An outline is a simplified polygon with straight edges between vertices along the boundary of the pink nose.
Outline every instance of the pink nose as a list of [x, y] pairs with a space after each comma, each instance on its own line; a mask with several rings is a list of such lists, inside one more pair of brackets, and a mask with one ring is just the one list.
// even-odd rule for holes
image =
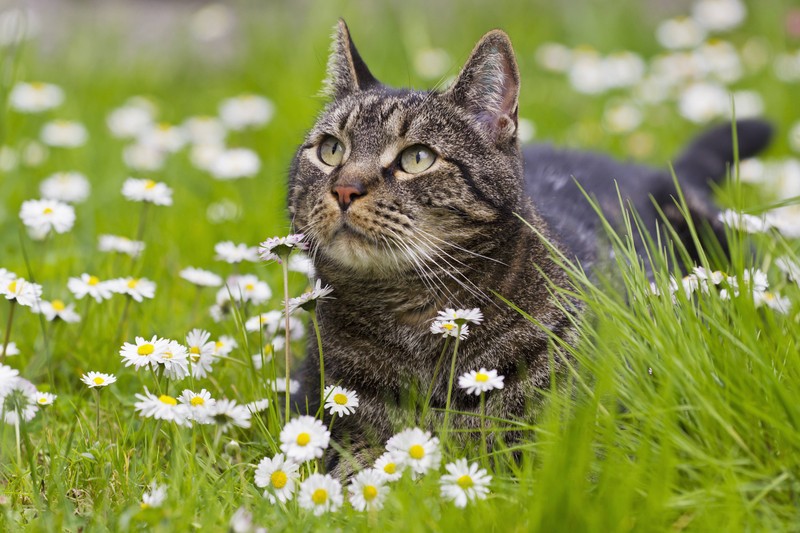
[[349, 185], [340, 185], [333, 187], [332, 192], [334, 196], [336, 196], [341, 210], [346, 211], [355, 199], [366, 195], [366, 190], [363, 185], [359, 184], [352, 185], [348, 184]]

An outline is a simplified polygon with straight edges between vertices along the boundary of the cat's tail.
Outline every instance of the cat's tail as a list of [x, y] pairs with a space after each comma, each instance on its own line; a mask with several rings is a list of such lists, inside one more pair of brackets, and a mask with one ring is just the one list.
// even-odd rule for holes
[[730, 123], [726, 123], [712, 128], [698, 136], [692, 141], [675, 162], [674, 169], [681, 185], [690, 185], [704, 187], [710, 182], [718, 182], [725, 178], [734, 164], [735, 157], [733, 129], [735, 125], [739, 159], [743, 160], [752, 157], [760, 152], [768, 146], [773, 134], [773, 127], [766, 121], [758, 119], [745, 119]]

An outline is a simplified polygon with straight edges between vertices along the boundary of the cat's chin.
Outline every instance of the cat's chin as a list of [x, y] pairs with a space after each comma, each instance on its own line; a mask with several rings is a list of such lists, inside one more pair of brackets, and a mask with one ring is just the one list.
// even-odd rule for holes
[[335, 262], [346, 268], [372, 276], [378, 275], [389, 276], [407, 270], [408, 266], [403, 257], [395, 252], [371, 243], [366, 237], [354, 231], [338, 231], [327, 244], [321, 247], [321, 251], [328, 257]]

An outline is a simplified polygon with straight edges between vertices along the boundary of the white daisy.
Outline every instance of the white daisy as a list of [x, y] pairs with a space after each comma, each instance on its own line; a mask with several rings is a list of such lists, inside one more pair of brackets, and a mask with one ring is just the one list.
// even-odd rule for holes
[[766, 273], [765, 273], [758, 269], [751, 268], [744, 271], [743, 276], [744, 283], [750, 287], [755, 292], [764, 292], [769, 286]]
[[38, 411], [37, 396], [38, 392], [36, 388], [32, 383], [25, 379], [20, 377], [15, 377], [5, 388], [0, 397], [0, 412], [3, 416], [6, 423], [10, 425], [18, 425], [21, 420], [27, 422], [33, 419]]
[[202, 424], [209, 424], [213, 423], [213, 416], [216, 405], [216, 400], [212, 398], [211, 393], [204, 388], [200, 392], [196, 393], [188, 389], [184, 389], [178, 399], [179, 402], [186, 406], [188, 414], [188, 418]]
[[134, 404], [135, 411], [139, 413], [142, 417], [174, 422], [179, 425], [189, 426], [191, 423], [188, 418], [189, 412], [186, 406], [178, 403], [177, 399], [171, 396], [164, 394], [157, 396], [149, 392], [146, 387], [143, 395], [138, 393], [134, 396], [140, 400]]
[[724, 115], [727, 108], [730, 104], [727, 90], [720, 84], [708, 82], [696, 82], [683, 89], [678, 100], [679, 113], [688, 120], [695, 123], [705, 123]]
[[42, 292], [42, 287], [38, 284], [29, 282], [22, 278], [15, 278], [0, 287], [0, 295], [4, 295], [7, 300], [14, 301], [23, 306], [28, 307], [35, 307], [40, 300]]
[[321, 457], [328, 446], [330, 437], [330, 433], [320, 421], [310, 416], [301, 416], [288, 422], [280, 433], [281, 449], [289, 458], [300, 463]]
[[68, 203], [80, 203], [86, 200], [90, 196], [91, 187], [87, 178], [82, 174], [78, 172], [59, 172], [50, 176], [41, 182], [39, 187], [42, 197], [47, 199], [56, 200]]
[[232, 296], [235, 301], [248, 302], [259, 305], [268, 301], [272, 296], [272, 292], [269, 286], [266, 282], [259, 280], [256, 276], [248, 274], [249, 275], [233, 276], [229, 277], [225, 287], [220, 291], [225, 290], [226, 294], [229, 292], [229, 297]]
[[282, 260], [288, 257], [291, 252], [297, 250], [304, 251], [308, 250], [308, 244], [304, 242], [304, 234], [291, 234], [285, 237], [272, 237], [261, 243], [260, 243], [258, 252], [262, 260], [269, 261], [273, 260], [282, 263]]
[[458, 325], [464, 325], [468, 323], [479, 325], [483, 320], [483, 315], [479, 308], [465, 309], [457, 309], [447, 308], [443, 311], [439, 311], [435, 321], [442, 322], [452, 321]]
[[214, 353], [215, 356], [226, 356], [230, 354], [234, 349], [238, 347], [238, 344], [234, 338], [227, 335], [223, 335], [215, 342]]
[[221, 145], [224, 141], [227, 134], [226, 128], [218, 118], [211, 116], [196, 116], [189, 118], [183, 122], [182, 128], [186, 138], [194, 145]]
[[251, 424], [251, 412], [243, 405], [239, 405], [236, 401], [225, 399], [217, 400], [211, 412], [211, 417], [214, 423], [218, 425], [221, 431], [225, 432], [234, 427], [249, 428]]
[[[441, 335], [444, 337], [456, 337], [459, 332], [459, 326], [453, 321], [445, 321], [435, 320], [432, 324], [430, 328], [431, 333]], [[468, 337], [469, 331], [469, 325], [463, 325], [460, 329], [460, 339], [462, 340]]]
[[254, 151], [243, 148], [237, 148], [223, 151], [216, 156], [209, 166], [208, 170], [216, 179], [223, 180], [230, 180], [255, 176], [259, 171], [261, 167], [261, 163], [258, 156]]
[[288, 264], [288, 270], [306, 275], [309, 279], [313, 279], [315, 276], [315, 271], [311, 259], [306, 254], [298, 253], [297, 254], [291, 255]]
[[329, 410], [331, 415], [339, 415], [340, 417], [354, 413], [359, 404], [359, 400], [355, 391], [351, 391], [339, 386], [328, 385], [324, 390], [325, 403], [324, 407]]
[[21, 151], [22, 160], [23, 164], [29, 167], [37, 167], [43, 164], [48, 157], [49, 153], [47, 148], [42, 144], [35, 140], [30, 140], [25, 142]]
[[412, 428], [404, 430], [390, 438], [387, 443], [386, 448], [397, 462], [406, 465], [416, 474], [423, 474], [430, 470], [438, 469], [441, 461], [441, 453], [439, 447], [439, 438], [431, 436], [431, 433], [417, 428]]
[[373, 469], [365, 469], [354, 476], [348, 488], [349, 494], [349, 500], [354, 509], [358, 511], [376, 511], [382, 509], [384, 501], [389, 492], [389, 488], [386, 484], [386, 479], [381, 473]]
[[256, 247], [250, 247], [243, 243], [237, 244], [230, 241], [223, 241], [215, 245], [214, 249], [216, 253], [215, 259], [227, 262], [233, 264], [239, 263], [245, 261], [254, 262], [258, 262], [258, 251]]
[[20, 352], [15, 342], [11, 341], [7, 345], [4, 352], [3, 349], [2, 343], [0, 343], [0, 357], [7, 356], [12, 356], [19, 355]]
[[115, 382], [117, 378], [112, 374], [107, 374], [91, 371], [81, 376], [81, 381], [90, 388], [94, 388], [105, 387]]
[[220, 104], [219, 111], [220, 118], [226, 127], [232, 130], [242, 130], [251, 127], [255, 127], [264, 125], [268, 123], [274, 114], [274, 106], [271, 101], [262, 96], [251, 94], [246, 94], [237, 97], [226, 99]]
[[298, 503], [303, 509], [313, 510], [314, 514], [318, 516], [324, 513], [337, 511], [341, 506], [343, 502], [342, 488], [340, 482], [329, 475], [313, 474], [300, 484], [300, 491], [298, 497]]
[[76, 323], [81, 321], [81, 317], [77, 313], [74, 308], [74, 303], [66, 304], [61, 300], [56, 299], [51, 301], [39, 301], [34, 308], [34, 312], [40, 313], [44, 315], [47, 321], [53, 321], [57, 319], [67, 323]]
[[4, 287], [12, 281], [18, 278], [17, 274], [4, 268], [0, 268], [0, 288]]
[[145, 243], [141, 241], [132, 240], [125, 237], [110, 235], [100, 235], [98, 249], [102, 252], [116, 252], [125, 254], [135, 258], [143, 252], [145, 248]]
[[168, 187], [165, 183], [147, 179], [128, 178], [123, 184], [122, 193], [125, 198], [132, 201], [153, 203], [155, 205], [169, 206], [173, 204], [172, 193], [172, 189]]
[[56, 120], [47, 123], [43, 126], [40, 134], [40, 138], [44, 144], [54, 147], [74, 148], [84, 145], [88, 138], [88, 131], [81, 123], [73, 121], [61, 120]]
[[155, 146], [139, 143], [135, 143], [124, 148], [123, 153], [123, 160], [128, 167], [134, 170], [143, 171], [158, 171], [163, 168], [166, 158], [166, 154]]
[[149, 487], [149, 492], [145, 492], [142, 497], [142, 501], [140, 505], [141, 509], [158, 508], [163, 504], [167, 496], [167, 488], [165, 485], [161, 485], [153, 481]]
[[179, 272], [179, 276], [189, 282], [198, 286], [207, 287], [218, 287], [222, 285], [222, 278], [212, 272], [203, 269], [191, 267], [187, 267]]
[[[218, 144], [196, 144], [192, 146], [189, 156], [190, 161], [198, 170], [209, 171], [216, 160], [225, 150], [225, 146]], [[210, 214], [216, 210], [209, 205], [209, 218], [212, 218]], [[220, 204], [211, 204], [219, 206]]]
[[[286, 389], [286, 382], [285, 377], [277, 377], [275, 381], [269, 380], [268, 379], [267, 384], [271, 387], [273, 391], [281, 393], [285, 393]], [[290, 378], [290, 394], [295, 394], [299, 391], [300, 385], [299, 381]]]
[[18, 82], [13, 87], [8, 97], [10, 106], [17, 111], [25, 113], [38, 113], [58, 107], [64, 101], [64, 93], [62, 89], [56, 85], [38, 82]]
[[[775, 260], [775, 265], [793, 281], [800, 282], [800, 263], [789, 257], [780, 257]], [[0, 284], [3, 282], [0, 278]]]
[[0, 396], [4, 395], [11, 387], [19, 376], [19, 371], [9, 366], [0, 363]]
[[146, 278], [139, 278], [127, 277], [114, 279], [107, 282], [111, 291], [120, 294], [124, 294], [129, 296], [138, 302], [143, 302], [144, 299], [151, 299], [155, 297], [156, 284]]
[[768, 231], [773, 226], [763, 217], [757, 217], [749, 214], [741, 213], [729, 209], [722, 212], [718, 215], [718, 219], [726, 225], [734, 229], [737, 229], [749, 233], [763, 233]]
[[270, 403], [269, 399], [265, 398], [246, 403], [245, 407], [253, 414], [262, 412], [269, 408]]
[[34, 398], [36, 402], [39, 406], [43, 406], [52, 405], [58, 396], [48, 392], [37, 392]]
[[401, 462], [396, 461], [391, 452], [387, 451], [377, 459], [374, 466], [374, 470], [380, 474], [388, 482], [396, 481], [401, 478], [405, 465]]
[[76, 299], [82, 299], [87, 295], [93, 298], [99, 303], [112, 297], [112, 292], [107, 283], [102, 281], [97, 277], [83, 272], [80, 278], [70, 277], [67, 284], [68, 289], [72, 292]]
[[324, 288], [321, 285], [321, 280], [317, 279], [313, 290], [309, 292], [305, 293], [298, 297], [290, 299], [288, 303], [288, 309], [290, 314], [294, 312], [298, 309], [302, 309], [311, 312], [316, 308], [316, 305], [319, 300], [328, 299], [328, 295], [333, 292], [333, 288], [327, 284]]
[[444, 499], [453, 501], [457, 508], [465, 508], [468, 502], [478, 499], [485, 499], [489, 491], [488, 486], [492, 479], [485, 469], [480, 469], [478, 463], [468, 464], [467, 459], [461, 458], [445, 466], [448, 473], [442, 476], [440, 480], [441, 495]]
[[756, 307], [760, 307], [761, 305], [765, 305], [776, 311], [785, 314], [787, 314], [791, 308], [791, 301], [787, 298], [768, 291], [763, 291], [759, 292], [757, 291], [753, 293], [754, 300]]
[[137, 137], [152, 124], [154, 116], [151, 110], [144, 106], [130, 105], [127, 105], [114, 109], [106, 116], [106, 123], [113, 136], [119, 138], [128, 139]]
[[191, 366], [192, 375], [197, 379], [206, 377], [212, 370], [212, 365], [216, 361], [215, 352], [215, 343], [210, 340], [210, 333], [204, 330], [195, 328], [188, 333], [186, 337], [186, 345], [188, 349]]
[[125, 342], [119, 352], [125, 363], [125, 367], [134, 366], [137, 370], [150, 364], [152, 368], [156, 368], [164, 353], [168, 348], [169, 344], [169, 340], [160, 338], [154, 335], [149, 341], [141, 337], [135, 337], [135, 344]]
[[701, 0], [693, 4], [692, 9], [692, 18], [703, 27], [711, 31], [726, 31], [734, 28], [738, 26], [745, 20], [747, 13], [746, 5], [740, 0]]
[[166, 349], [162, 351], [157, 359], [158, 363], [162, 366], [166, 377], [172, 380], [180, 380], [186, 378], [189, 373], [189, 365], [187, 348], [178, 342], [173, 340], [169, 340]]
[[291, 460], [286, 459], [282, 453], [278, 453], [274, 457], [270, 458], [265, 457], [258, 464], [255, 471], [255, 485], [261, 488], [265, 488], [264, 495], [273, 505], [277, 501], [284, 503], [292, 499], [300, 479], [299, 468], [299, 464]]
[[504, 376], [498, 376], [497, 370], [489, 370], [482, 368], [477, 371], [473, 370], [459, 377], [458, 384], [460, 388], [467, 389], [466, 394], [473, 394], [477, 396], [485, 392], [495, 389], [502, 389], [504, 386]]
[[161, 151], [173, 153], [178, 151], [186, 144], [187, 140], [183, 131], [181, 128], [167, 123], [159, 123], [157, 124], [150, 124], [144, 128], [137, 137], [137, 143], [140, 145], [149, 146]]
[[68, 232], [73, 227], [76, 218], [74, 208], [70, 205], [57, 200], [44, 199], [40, 200], [30, 200], [23, 202], [19, 215], [24, 225], [34, 231], [41, 234], [46, 234], [52, 231], [61, 234]]

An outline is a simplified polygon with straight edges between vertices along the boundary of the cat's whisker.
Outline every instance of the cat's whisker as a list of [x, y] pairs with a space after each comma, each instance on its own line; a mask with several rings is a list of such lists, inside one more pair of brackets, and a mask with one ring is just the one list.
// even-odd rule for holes
[[504, 266], [509, 266], [505, 263], [497, 259], [487, 256], [478, 253], [441, 238], [420, 228], [416, 227], [415, 231], [429, 238], [433, 239], [453, 248], [471, 255], [477, 258], [483, 259], [497, 263]]
[[[392, 241], [406, 251], [406, 257], [419, 267], [418, 271], [422, 282], [425, 283], [426, 277], [430, 284], [437, 284], [453, 298], [456, 298], [449, 289], [446, 283], [441, 280], [431, 268], [427, 266], [420, 256], [418, 252], [421, 251], [418, 247], [413, 247], [394, 231], [388, 228], [386, 228], [394, 237]], [[436, 296], [437, 292], [431, 285], [431, 292]], [[430, 257], [425, 254], [427, 260], [431, 262]]]

